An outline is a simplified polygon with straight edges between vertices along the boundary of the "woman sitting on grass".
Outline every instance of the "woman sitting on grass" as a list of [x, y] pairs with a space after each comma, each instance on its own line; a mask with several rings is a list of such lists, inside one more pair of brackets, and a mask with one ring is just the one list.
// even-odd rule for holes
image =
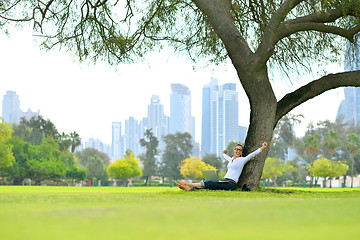
[[[265, 141], [260, 148], [246, 156], [247, 157], [242, 157], [243, 147], [241, 144], [237, 144], [234, 149], [234, 157], [232, 158], [228, 156], [226, 150], [223, 151], [223, 155], [225, 159], [229, 162], [227, 166], [228, 170], [226, 174], [222, 180], [217, 182], [211, 181], [200, 182], [196, 183], [192, 183], [184, 181], [178, 181], [179, 184], [178, 187], [183, 190], [186, 191], [197, 189], [223, 190], [235, 190], [237, 182], [240, 176], [244, 166], [249, 160], [258, 154], [262, 151], [267, 147], [267, 143]], [[242, 189], [242, 191], [251, 191], [245, 184]]]

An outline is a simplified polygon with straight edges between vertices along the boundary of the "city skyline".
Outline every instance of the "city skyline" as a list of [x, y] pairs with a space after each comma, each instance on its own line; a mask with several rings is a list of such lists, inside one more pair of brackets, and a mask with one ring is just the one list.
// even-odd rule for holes
[[[341, 101], [338, 111], [337, 118], [343, 118], [344, 121], [351, 121], [357, 124], [360, 122], [360, 88], [352, 87], [345, 87], [344, 90], [344, 100]], [[350, 44], [348, 42], [347, 47], [347, 52], [346, 57], [344, 61], [344, 70], [347, 71], [360, 70], [360, 48], [357, 44], [354, 48], [350, 48]]]
[[[214, 149], [214, 143], [209, 143], [210, 147], [206, 147], [201, 141], [201, 157], [206, 153], [215, 153], [220, 155], [222, 150], [227, 146], [226, 142], [235, 141], [244, 141], [246, 132], [246, 127], [238, 125], [238, 110], [239, 106], [237, 101], [238, 95], [236, 91], [236, 84], [226, 83], [220, 86], [217, 79], [211, 78], [210, 83], [203, 86], [203, 105], [202, 116], [209, 116], [209, 122], [213, 122], [214, 117], [216, 118], [215, 123], [215, 129], [222, 125], [223, 129], [217, 130], [216, 136], [212, 137], [203, 135], [207, 132], [212, 133], [210, 127], [213, 123], [208, 126], [209, 130], [200, 125], [202, 135], [207, 139], [215, 139], [216, 145]], [[92, 147], [108, 154], [111, 159], [115, 160], [123, 157], [125, 153], [125, 149], [130, 149], [136, 154], [142, 153], [141, 148], [138, 142], [144, 136], [145, 129], [154, 128], [153, 134], [161, 141], [161, 136], [170, 133], [169, 122], [169, 117], [164, 114], [164, 108], [158, 95], [152, 95], [150, 102], [147, 107], [147, 115], [138, 120], [130, 116], [123, 122], [112, 122], [112, 140], [111, 144], [107, 144], [97, 137], [91, 137], [87, 139], [82, 138], [82, 144], [77, 150], [85, 148]], [[10, 98], [15, 102], [16, 107], [19, 107], [20, 97], [16, 92], [8, 91], [3, 100], [3, 110], [6, 104], [13, 104], [7, 99]], [[190, 90], [185, 86], [181, 84], [172, 84], [177, 90], [186, 95], [190, 95]], [[182, 105], [191, 108], [191, 99], [187, 104], [180, 102], [173, 104], [173, 108], [177, 109]], [[199, 142], [193, 142], [197, 156], [200, 156]], [[203, 110], [211, 106], [216, 108], [215, 113]], [[339, 107], [338, 112], [338, 116], [344, 104], [345, 99]], [[29, 112], [34, 116], [39, 116], [40, 109], [37, 113]], [[344, 88], [345, 96], [350, 88]], [[227, 133], [226, 128], [230, 129], [232, 134]], [[240, 128], [245, 129], [240, 135]], [[159, 145], [159, 149], [163, 151], [163, 147]], [[186, 110], [179, 110], [180, 114]], [[360, 108], [360, 104], [354, 107]], [[20, 113], [25, 114], [19, 108]], [[360, 89], [354, 88], [355, 91]], [[232, 130], [240, 127], [235, 131]], [[209, 101], [208, 105], [205, 101]], [[174, 94], [173, 91], [170, 95]], [[216, 114], [216, 116], [210, 116]]]
[[[139, 120], [144, 117], [147, 109], [148, 102], [152, 95], [159, 95], [164, 107], [164, 113], [169, 116], [170, 112], [170, 94], [171, 83], [182, 83], [190, 88], [192, 96], [192, 112], [196, 122], [196, 141], [201, 142], [201, 127], [202, 88], [213, 77], [218, 78], [220, 85], [227, 83], [235, 83], [239, 93], [239, 105], [241, 112], [238, 123], [243, 126], [247, 126], [249, 121], [250, 109], [246, 95], [240, 83], [236, 72], [230, 62], [219, 65], [206, 65], [201, 61], [195, 64], [185, 57], [180, 55], [176, 55], [166, 50], [149, 55], [144, 61], [110, 67], [105, 63], [100, 61], [95, 64], [91, 63], [78, 63], [77, 59], [66, 52], [58, 50], [46, 51], [41, 51], [37, 45], [33, 43], [31, 29], [24, 28], [21, 32], [13, 32], [12, 39], [0, 34], [2, 56], [0, 63], [3, 68], [1, 80], [0, 95], [5, 95], [7, 90], [16, 91], [21, 98], [21, 109], [40, 109], [41, 115], [50, 120], [55, 124], [59, 132], [78, 132], [84, 140], [91, 138], [99, 138], [105, 143], [111, 144], [112, 134], [111, 128], [112, 122], [124, 122], [130, 115]], [[338, 106], [343, 98], [343, 89], [334, 89], [308, 101], [295, 109], [292, 113], [302, 113], [305, 117], [302, 125], [295, 129], [301, 135], [309, 122], [316, 122], [322, 120], [335, 121]], [[277, 99], [318, 77], [315, 73], [297, 77], [290, 82], [283, 75], [271, 75], [271, 83], [275, 85], [274, 89]], [[330, 72], [336, 72], [343, 69], [342, 63], [328, 67]]]

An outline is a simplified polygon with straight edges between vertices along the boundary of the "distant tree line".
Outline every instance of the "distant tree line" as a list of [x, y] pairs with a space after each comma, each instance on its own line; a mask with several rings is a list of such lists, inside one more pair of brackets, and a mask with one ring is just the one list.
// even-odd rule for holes
[[[351, 186], [353, 186], [353, 177], [360, 173], [360, 127], [355, 124], [350, 122], [344, 123], [342, 119], [338, 119], [334, 122], [326, 121], [321, 121], [316, 124], [310, 123], [303, 137], [295, 137], [294, 126], [301, 122], [303, 115], [294, 115], [288, 114], [281, 119], [275, 129], [268, 156], [266, 160], [262, 176], [263, 183], [271, 179], [274, 186], [280, 185], [290, 181], [293, 186], [297, 184], [299, 186], [306, 181], [306, 176], [312, 177], [308, 184], [311, 187], [314, 181], [316, 185], [319, 177], [330, 180], [330, 188], [332, 179], [347, 175], [351, 177]], [[296, 157], [290, 161], [287, 160], [291, 150], [295, 153]]]
[[1, 121], [0, 125], [1, 129], [7, 129], [0, 132], [0, 155], [7, 156], [1, 159], [6, 162], [0, 165], [0, 175], [2, 183], [15, 184], [21, 184], [27, 179], [33, 180], [33, 184], [41, 184], [41, 182], [46, 180], [55, 182], [59, 182], [66, 179], [69, 183], [86, 179], [86, 171], [80, 168], [73, 153], [67, 150], [70, 146], [75, 149], [81, 142], [79, 135], [75, 132], [68, 134], [63, 133], [59, 134], [55, 126], [50, 120], [46, 120], [41, 116], [37, 116], [27, 120], [23, 117], [19, 124], [11, 124]]
[[[81, 138], [75, 131], [68, 134], [58, 132], [55, 126], [52, 122], [40, 116], [31, 118], [30, 120], [22, 119], [19, 124], [7, 124], [1, 118], [0, 127], [0, 183], [5, 184], [22, 184], [25, 179], [31, 179], [33, 184], [40, 184], [45, 181], [51, 181], [55, 184], [75, 184], [83, 180], [101, 180], [106, 183], [110, 180], [124, 182], [129, 178], [142, 177], [144, 185], [151, 185], [152, 177], [162, 178], [163, 183], [166, 179], [170, 182], [183, 178], [197, 180], [203, 179], [201, 170], [210, 169], [216, 170], [221, 177], [226, 173], [226, 165], [222, 158], [212, 154], [207, 154], [202, 158], [192, 156], [192, 141], [190, 133], [177, 133], [164, 136], [165, 148], [163, 152], [158, 151], [159, 140], [152, 134], [152, 129], [148, 129], [139, 143], [145, 149], [144, 153], [136, 156], [128, 149], [124, 158], [111, 163], [108, 155], [92, 148], [87, 148], [81, 151], [75, 151], [76, 146], [81, 145]], [[293, 129], [295, 125], [301, 122], [302, 115], [285, 115], [276, 127], [262, 176], [262, 181], [268, 185], [278, 186], [286, 183], [292, 186], [298, 186], [306, 181], [306, 176], [310, 176], [317, 183], [319, 177], [331, 180], [343, 175], [351, 176], [351, 186], [353, 186], [353, 177], [360, 173], [360, 128], [353, 124], [344, 123], [340, 120], [333, 123], [328, 121], [318, 122], [316, 126], [309, 124], [305, 135], [300, 138], [296, 137]], [[233, 156], [233, 149], [238, 142], [230, 141], [227, 146], [228, 154]], [[296, 157], [289, 160], [290, 149], [296, 152]], [[309, 181], [310, 187], [314, 181]]]

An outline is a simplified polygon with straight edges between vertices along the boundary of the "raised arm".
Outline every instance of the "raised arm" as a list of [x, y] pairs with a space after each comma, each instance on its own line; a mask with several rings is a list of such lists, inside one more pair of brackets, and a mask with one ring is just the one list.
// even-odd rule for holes
[[233, 159], [231, 157], [227, 155], [227, 150], [223, 150], [223, 156], [226, 161], [230, 161]]
[[266, 148], [269, 145], [265, 142], [263, 142], [262, 146], [258, 149], [249, 154], [245, 157], [244, 158], [245, 162], [247, 162], [252, 158], [254, 157]]

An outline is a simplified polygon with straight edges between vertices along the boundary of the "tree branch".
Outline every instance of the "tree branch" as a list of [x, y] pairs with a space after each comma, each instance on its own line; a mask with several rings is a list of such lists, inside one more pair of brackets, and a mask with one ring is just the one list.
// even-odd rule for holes
[[324, 24], [327, 23], [334, 22], [345, 15], [349, 15], [351, 16], [355, 14], [354, 8], [348, 8], [345, 13], [343, 8], [339, 7], [340, 8], [329, 10], [328, 12], [324, 12], [316, 13], [290, 20], [281, 23], [277, 31], [277, 37], [274, 41], [274, 45], [281, 39], [291, 35], [292, 34], [297, 32], [304, 31], [312, 30], [325, 33], [330, 33], [338, 35], [346, 38], [353, 43], [354, 39], [353, 38], [356, 33], [360, 31], [360, 26], [358, 25], [350, 29], [345, 29], [340, 27]]
[[215, 31], [224, 44], [226, 48], [230, 58], [237, 69], [245, 70], [244, 67], [249, 61], [249, 57], [252, 53], [252, 52], [247, 43], [235, 25], [234, 26], [233, 18], [230, 12], [231, 8], [231, 0], [192, 0], [196, 5], [207, 17]]
[[281, 23], [285, 18], [289, 12], [299, 4], [305, 0], [286, 0], [282, 5], [275, 13], [271, 18], [264, 32], [264, 36], [255, 54], [256, 55], [257, 63], [261, 65], [261, 64], [265, 64], [267, 61], [271, 56], [275, 45], [279, 40], [274, 33], [276, 33]]
[[310, 99], [315, 97], [326, 91], [340, 87], [353, 86], [360, 87], [360, 71], [353, 71], [351, 72], [346, 72], [334, 74], [330, 74], [323, 77], [317, 80], [315, 80], [291, 93], [286, 95], [279, 101], [278, 101], [276, 113], [276, 122], [283, 116], [289, 112], [296, 107]]

